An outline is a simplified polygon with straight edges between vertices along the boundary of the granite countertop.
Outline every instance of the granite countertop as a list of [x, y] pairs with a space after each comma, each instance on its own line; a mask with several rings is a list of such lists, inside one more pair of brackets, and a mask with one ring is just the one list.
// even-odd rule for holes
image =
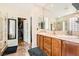
[[71, 41], [72, 42], [79, 43], [79, 37], [77, 36], [69, 35], [65, 35], [59, 34], [61, 35], [57, 34], [59, 35], [55, 34], [54, 34], [51, 32], [39, 31], [41, 32], [37, 32], [37, 34], [38, 34], [50, 37], [55, 38], [57, 38], [61, 40]]

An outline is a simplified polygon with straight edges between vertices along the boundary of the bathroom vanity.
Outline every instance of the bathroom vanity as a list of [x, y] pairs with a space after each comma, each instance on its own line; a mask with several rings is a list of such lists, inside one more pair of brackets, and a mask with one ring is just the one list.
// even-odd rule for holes
[[65, 35], [58, 35], [50, 33], [44, 32], [41, 32], [37, 33], [37, 46], [43, 50], [48, 56], [79, 56], [79, 38], [77, 36]]

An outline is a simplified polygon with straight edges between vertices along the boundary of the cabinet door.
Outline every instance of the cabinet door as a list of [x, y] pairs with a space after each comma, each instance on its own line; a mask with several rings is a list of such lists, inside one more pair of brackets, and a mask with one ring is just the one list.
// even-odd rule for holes
[[44, 53], [45, 53], [49, 56], [51, 56], [51, 49], [50, 49], [46, 47], [44, 47]]
[[49, 56], [53, 55], [51, 54], [52, 50], [52, 39], [50, 37], [44, 36], [44, 52]]
[[40, 40], [40, 35], [37, 34], [37, 47], [41, 46], [40, 45], [39, 38]]
[[65, 56], [79, 56], [79, 44], [67, 41], [63, 41], [62, 51], [62, 55]]
[[41, 49], [43, 49], [43, 36], [41, 35], [37, 35], [37, 46]]
[[54, 38], [52, 38], [52, 56], [61, 56], [61, 40]]
[[44, 50], [43, 49], [44, 42], [43, 44], [44, 40], [44, 36], [40, 35], [39, 42], [40, 46], [39, 44], [40, 49]]

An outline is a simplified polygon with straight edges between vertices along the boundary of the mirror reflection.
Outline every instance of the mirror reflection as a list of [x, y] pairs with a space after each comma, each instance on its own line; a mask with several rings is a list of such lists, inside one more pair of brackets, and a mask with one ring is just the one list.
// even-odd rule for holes
[[16, 20], [14, 19], [8, 19], [8, 38], [11, 39], [16, 39]]

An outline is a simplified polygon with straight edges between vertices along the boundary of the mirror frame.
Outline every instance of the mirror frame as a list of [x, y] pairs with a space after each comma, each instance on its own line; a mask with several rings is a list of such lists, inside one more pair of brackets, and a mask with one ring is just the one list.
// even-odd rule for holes
[[[8, 18], [8, 36], [8, 40], [15, 39], [16, 39], [16, 19], [14, 19]], [[14, 38], [10, 38], [9, 36], [11, 35], [9, 35], [10, 31], [10, 20], [15, 21], [15, 32], [14, 30], [15, 34], [14, 33], [15, 37]]]

